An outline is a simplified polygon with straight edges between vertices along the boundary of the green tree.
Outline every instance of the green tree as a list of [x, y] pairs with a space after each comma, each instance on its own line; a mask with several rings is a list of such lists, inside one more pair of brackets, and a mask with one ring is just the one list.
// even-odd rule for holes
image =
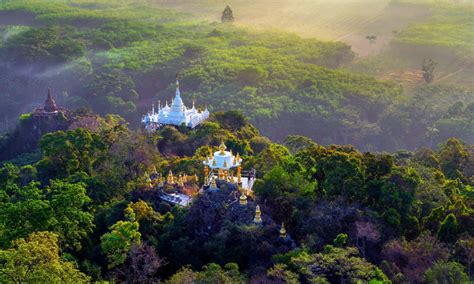
[[[299, 279], [297, 274], [288, 269], [287, 265], [279, 263], [276, 263], [271, 269], [267, 271], [267, 275], [269, 276], [271, 280], [282, 281], [283, 283], [296, 284], [300, 283]], [[325, 283], [323, 282], [316, 282], [319, 283]]]
[[38, 167], [43, 170], [43, 174], [50, 176], [64, 177], [78, 171], [83, 171], [90, 175], [96, 163], [103, 158], [102, 154], [105, 147], [104, 141], [100, 139], [99, 135], [78, 127], [76, 130], [60, 131], [44, 135], [40, 141], [40, 147], [45, 157], [39, 163]]
[[324, 173], [324, 179], [322, 185], [328, 197], [334, 197], [338, 195], [344, 196], [350, 200], [355, 200], [360, 193], [360, 189], [363, 184], [363, 176], [361, 160], [350, 153], [346, 153], [337, 151], [321, 159], [319, 170]]
[[50, 206], [52, 211], [52, 215], [50, 229], [59, 234], [60, 238], [60, 242], [64, 244], [66, 248], [81, 249], [81, 241], [84, 240], [93, 229], [93, 215], [84, 208], [91, 200], [87, 195], [85, 185], [81, 183], [73, 184], [58, 180], [52, 180], [50, 186], [46, 189]]
[[468, 273], [468, 281], [472, 281], [471, 280], [472, 273], [471, 272], [474, 261], [474, 237], [466, 234], [466, 235], [460, 237], [457, 242], [456, 244], [464, 260], [467, 265]]
[[338, 234], [336, 238], [335, 238], [333, 242], [335, 247], [342, 247], [346, 245], [348, 237], [348, 235], [344, 233], [339, 233], [341, 234]]
[[79, 250], [81, 247], [81, 242], [92, 231], [93, 225], [93, 215], [85, 210], [85, 205], [91, 201], [86, 193], [85, 185], [81, 183], [74, 184], [58, 180], [51, 180], [51, 184], [43, 190], [38, 188], [38, 183], [31, 183], [23, 187], [14, 186], [9, 192], [8, 197], [0, 207], [0, 227], [2, 233], [0, 239], [3, 245], [7, 246], [9, 242], [15, 239], [25, 237], [29, 234], [35, 231], [47, 230], [52, 231], [58, 234], [61, 246], [72, 249]]
[[284, 141], [284, 145], [288, 147], [288, 148], [292, 154], [295, 154], [301, 150], [302, 150], [311, 146], [316, 146], [316, 144], [314, 141], [307, 137], [298, 135], [290, 135], [286, 137]]
[[423, 61], [422, 68], [423, 78], [424, 78], [426, 83], [432, 83], [434, 79], [434, 71], [437, 65], [437, 63], [430, 58], [431, 59], [426, 60], [425, 58]]
[[464, 271], [464, 267], [460, 264], [456, 262], [438, 262], [425, 272], [425, 283], [444, 284], [449, 284], [468, 283], [468, 277]]
[[46, 200], [43, 192], [38, 187], [38, 183], [31, 183], [24, 187], [15, 186], [10, 188], [8, 192], [4, 191], [5, 199], [0, 208], [0, 228], [1, 232], [0, 237], [2, 247], [7, 247], [10, 243], [12, 241], [18, 238], [23, 238], [36, 231], [48, 230], [52, 216], [50, 205], [48, 200]]
[[239, 273], [239, 267], [234, 263], [230, 263], [226, 264], [223, 269], [220, 265], [214, 263], [210, 263], [205, 265], [200, 272], [196, 272], [192, 270], [188, 267], [183, 267], [166, 282], [171, 284], [190, 283], [218, 283], [235, 284], [244, 283], [245, 277]]
[[457, 238], [458, 232], [459, 231], [458, 224], [456, 217], [454, 214], [450, 213], [445, 218], [441, 224], [438, 233], [438, 237], [441, 241], [448, 242], [455, 242]]
[[126, 211], [126, 214], [130, 221], [119, 221], [110, 227], [110, 232], [105, 234], [101, 238], [101, 246], [102, 250], [106, 255], [109, 261], [108, 267], [113, 268], [122, 264], [126, 261], [129, 252], [133, 244], [140, 244], [141, 238], [141, 233], [138, 231], [139, 227], [139, 223], [135, 219], [135, 215], [130, 206]]
[[25, 239], [21, 238], [13, 242], [13, 247], [6, 250], [0, 250], [0, 282], [7, 283], [86, 283], [90, 282], [90, 278], [78, 270], [73, 262], [66, 261], [61, 257], [58, 242], [58, 235], [48, 232], [37, 232], [31, 234]]
[[460, 178], [462, 180], [466, 180], [466, 179], [463, 173], [463, 170], [468, 160], [469, 154], [466, 149], [465, 145], [459, 140], [454, 138], [450, 138], [444, 145], [442, 145], [438, 154], [441, 163], [440, 165], [443, 172], [447, 178], [452, 179]]
[[353, 247], [341, 248], [334, 247], [330, 245], [326, 245], [321, 253], [308, 254], [305, 250], [291, 257], [288, 264], [288, 268], [299, 276], [304, 282], [315, 283], [335, 283], [348, 282], [353, 283], [375, 281], [388, 281], [387, 276], [376, 266], [359, 257], [358, 253], [358, 249]]

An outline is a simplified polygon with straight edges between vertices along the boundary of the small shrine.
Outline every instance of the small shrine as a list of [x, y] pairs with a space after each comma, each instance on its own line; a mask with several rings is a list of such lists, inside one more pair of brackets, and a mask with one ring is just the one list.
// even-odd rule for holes
[[66, 114], [70, 111], [68, 110], [57, 106], [56, 102], [53, 98], [50, 88], [48, 88], [47, 97], [44, 103], [43, 107], [40, 107], [36, 108], [32, 114], [33, 117], [38, 118], [52, 118], [58, 116], [61, 112], [62, 114]]
[[242, 164], [242, 159], [238, 152], [235, 156], [231, 151], [227, 151], [227, 147], [222, 141], [217, 152], [211, 152], [209, 156], [203, 161], [204, 167], [204, 188], [214, 189], [218, 189], [218, 183], [225, 183], [236, 184], [241, 189], [248, 193], [251, 191], [255, 177], [254, 171], [243, 173], [241, 168]]

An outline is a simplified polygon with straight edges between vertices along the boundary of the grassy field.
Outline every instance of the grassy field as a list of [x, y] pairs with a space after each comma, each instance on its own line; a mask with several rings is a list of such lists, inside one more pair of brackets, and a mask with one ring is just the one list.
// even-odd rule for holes
[[[432, 58], [438, 62], [436, 83], [447, 83], [473, 87], [471, 76], [474, 72], [471, 63], [474, 56], [474, 40], [473, 0], [461, 0], [457, 1], [445, 0], [364, 0], [357, 1], [349, 0], [272, 0], [205, 0], [201, 1], [187, 0], [147, 0], [148, 5], [156, 5], [192, 14], [197, 18], [212, 22], [219, 21], [222, 10], [228, 4], [232, 7], [237, 25], [261, 29], [276, 28], [296, 33], [304, 37], [314, 37], [319, 39], [342, 41], [352, 46], [352, 50], [361, 57], [349, 69], [386, 79], [391, 79], [399, 82], [406, 86], [416, 85], [423, 82], [420, 69], [423, 58]], [[377, 35], [377, 40], [371, 43], [365, 38], [369, 35]]]
[[[340, 40], [353, 46], [353, 50], [362, 56], [371, 55], [381, 50], [392, 39], [394, 30], [400, 30], [404, 28], [410, 23], [426, 18], [430, 13], [427, 7], [393, 3], [389, 0], [362, 0], [358, 1], [346, 0], [279, 0], [275, 1], [261, 0], [250, 1], [246, 0], [230, 0], [226, 1], [214, 0], [197, 1], [189, 0], [176, 1], [166, 0], [154, 0], [153, 2], [157, 5], [191, 13], [199, 18], [211, 21], [218, 21], [223, 8], [228, 4], [233, 8], [236, 24], [261, 28], [277, 28], [296, 33], [304, 37], [314, 37], [325, 40]], [[371, 45], [365, 36], [372, 34], [377, 35], [378, 41]]]

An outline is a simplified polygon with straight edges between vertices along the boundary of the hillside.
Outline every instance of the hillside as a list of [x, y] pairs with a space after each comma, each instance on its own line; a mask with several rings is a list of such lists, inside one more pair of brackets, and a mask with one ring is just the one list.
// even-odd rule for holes
[[[417, 77], [423, 58], [431, 57], [440, 63], [438, 67], [439, 78], [436, 83], [447, 83], [473, 87], [471, 78], [473, 74], [472, 61], [473, 47], [472, 22], [473, 4], [472, 0], [456, 1], [403, 0], [381, 1], [366, 0], [360, 1], [341, 0], [331, 1], [320, 0], [314, 1], [290, 1], [282, 0], [269, 2], [260, 0], [252, 1], [237, 0], [231, 1], [205, 1], [206, 5], [201, 2], [183, 0], [177, 1], [157, 0], [148, 2], [159, 7], [173, 8], [179, 11], [190, 13], [197, 18], [212, 22], [218, 21], [222, 7], [228, 4], [233, 7], [237, 25], [260, 29], [275, 28], [292, 32], [307, 38], [311, 37], [327, 40], [341, 41], [351, 46], [353, 51], [362, 58], [355, 63], [356, 70], [384, 79], [396, 80], [404, 85], [411, 86], [419, 81]], [[375, 41], [370, 41], [366, 37], [372, 35], [377, 37]]]
[[[302, 136], [291, 136], [282, 144], [277, 144], [264, 137], [238, 110], [214, 114], [196, 130], [166, 127], [153, 134], [129, 130], [119, 117], [97, 118], [98, 125], [93, 129], [79, 128], [47, 133], [40, 139], [37, 159], [26, 162], [20, 157], [0, 164], [0, 282], [59, 282], [66, 277], [75, 283], [88, 283], [92, 281], [185, 283], [189, 281], [212, 283], [253, 283], [257, 282], [298, 283], [338, 283], [345, 281], [412, 283], [444, 281], [448, 277], [456, 283], [467, 282], [473, 268], [469, 261], [473, 246], [474, 198], [474, 147], [451, 138], [434, 151], [425, 148], [393, 154], [370, 152], [362, 153], [351, 146], [321, 146]], [[215, 151], [214, 157], [226, 149], [241, 156], [243, 170], [256, 169], [256, 179], [252, 191], [243, 190], [235, 180], [218, 179], [214, 189], [207, 185], [203, 162]], [[177, 206], [163, 197], [177, 192], [187, 195], [191, 204]]]
[[[43, 99], [43, 92], [48, 86], [52, 88], [59, 103], [71, 108], [88, 107], [101, 114], [112, 113], [123, 115], [133, 127], [139, 127], [140, 116], [150, 109], [151, 102], [170, 100], [175, 73], [180, 72], [184, 99], [188, 105], [195, 99], [197, 105], [208, 105], [211, 111], [241, 109], [264, 134], [277, 141], [282, 141], [289, 134], [305, 135], [324, 145], [333, 143], [352, 144], [366, 150], [372, 149], [395, 150], [402, 148], [413, 149], [422, 145], [433, 146], [449, 137], [458, 137], [468, 142], [474, 139], [471, 110], [474, 99], [472, 89], [454, 88], [448, 85], [432, 86], [421, 84], [408, 91], [394, 81], [381, 80], [349, 70], [355, 56], [349, 46], [339, 42], [326, 42], [315, 39], [305, 39], [293, 34], [277, 31], [257, 31], [236, 26], [201, 22], [179, 12], [157, 8], [152, 3], [129, 1], [112, 4], [106, 1], [39, 1], [8, 1], [0, 5], [2, 39], [1, 48], [0, 93], [4, 102], [0, 108], [7, 121], [14, 121], [20, 114], [28, 112]], [[427, 100], [425, 93], [432, 93], [436, 100]], [[435, 135], [430, 134], [430, 129], [436, 129]]]

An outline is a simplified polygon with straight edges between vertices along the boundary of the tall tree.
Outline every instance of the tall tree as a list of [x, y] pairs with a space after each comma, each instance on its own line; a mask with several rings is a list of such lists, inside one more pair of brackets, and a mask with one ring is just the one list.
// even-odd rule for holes
[[422, 70], [423, 77], [426, 83], [432, 83], [434, 79], [434, 72], [437, 65], [437, 62], [433, 61], [431, 58], [427, 60], [425, 59], [424, 61], [423, 59]]
[[50, 232], [37, 232], [31, 234], [25, 239], [21, 238], [13, 242], [13, 247], [6, 250], [0, 250], [0, 282], [5, 283], [88, 283], [90, 278], [78, 270], [73, 262], [65, 261], [60, 255], [60, 251], [58, 243], [58, 236]]
[[139, 227], [139, 223], [135, 219], [135, 214], [130, 206], [125, 209], [125, 214], [128, 219], [127, 221], [119, 221], [110, 227], [110, 232], [105, 234], [101, 238], [101, 246], [102, 250], [106, 255], [109, 261], [108, 267], [113, 268], [118, 266], [124, 264], [131, 249], [133, 244], [140, 244], [141, 240], [141, 233], [138, 231]]

